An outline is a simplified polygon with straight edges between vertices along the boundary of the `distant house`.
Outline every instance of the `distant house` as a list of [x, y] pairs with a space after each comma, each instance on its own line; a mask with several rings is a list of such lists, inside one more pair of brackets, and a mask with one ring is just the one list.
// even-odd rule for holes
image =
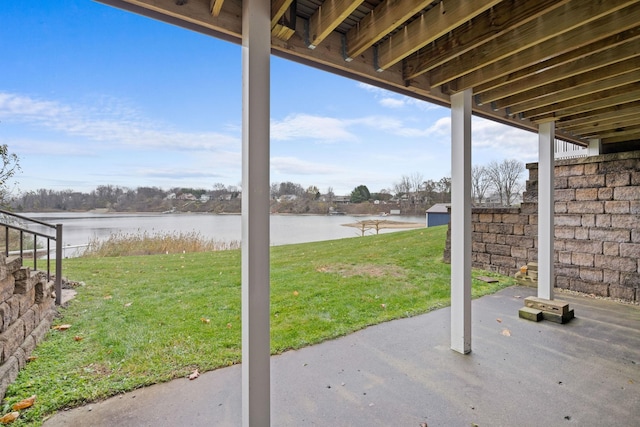
[[434, 205], [426, 211], [426, 221], [427, 227], [429, 227], [448, 224], [450, 220], [450, 214], [449, 209], [452, 205], [449, 203], [439, 203]]
[[179, 200], [196, 201], [197, 199], [193, 194], [189, 193], [182, 193], [176, 198]]
[[205, 203], [209, 201], [210, 201], [211, 198], [210, 195], [206, 194], [202, 194], [200, 197], [199, 201]]
[[334, 196], [333, 201], [337, 204], [349, 204], [350, 200], [350, 196]]

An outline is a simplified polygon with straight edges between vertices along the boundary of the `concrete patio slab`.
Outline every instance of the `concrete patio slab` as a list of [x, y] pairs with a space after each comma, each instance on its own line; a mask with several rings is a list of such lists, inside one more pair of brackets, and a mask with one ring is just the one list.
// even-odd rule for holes
[[[532, 426], [555, 425], [604, 426], [638, 426], [640, 418], [640, 307], [561, 293], [555, 297], [568, 301], [577, 317], [564, 325], [544, 321], [537, 323], [517, 318], [525, 297], [535, 294], [534, 288], [513, 287], [473, 301], [473, 352], [465, 356], [449, 349], [449, 308], [371, 327], [343, 338], [272, 357], [272, 426], [422, 426]], [[71, 426], [241, 426], [241, 370], [239, 365], [203, 374], [195, 380], [180, 379], [131, 392], [97, 403], [56, 414], [45, 423], [46, 427]]]

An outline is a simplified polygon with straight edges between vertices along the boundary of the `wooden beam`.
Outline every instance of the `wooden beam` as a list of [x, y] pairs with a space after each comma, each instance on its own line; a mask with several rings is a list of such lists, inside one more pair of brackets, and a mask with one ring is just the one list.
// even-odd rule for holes
[[312, 49], [316, 47], [361, 4], [365, 0], [326, 0], [320, 6], [316, 12], [309, 18], [309, 33], [308, 35], [309, 43], [308, 47]]
[[218, 17], [221, 11], [224, 1], [225, 0], [210, 0], [210, 11], [212, 16], [217, 17]]
[[281, 18], [282, 18], [293, 2], [293, 0], [273, 0], [271, 6], [271, 24], [272, 30]]
[[[632, 0], [612, 0], [604, 2], [587, 2], [580, 0], [574, 0], [514, 30], [483, 44], [481, 48], [466, 53], [430, 71], [430, 82], [432, 86], [438, 86], [483, 68], [492, 63], [508, 58], [517, 69], [539, 62], [549, 57], [563, 53], [621, 31], [625, 26], [610, 18], [607, 26], [600, 25], [593, 29], [588, 24], [634, 3]], [[575, 29], [582, 41], [558, 37]], [[542, 49], [540, 45], [546, 41], [554, 46], [551, 50]], [[462, 90], [470, 86], [457, 82], [456, 90]], [[637, 19], [632, 23], [627, 21], [627, 28], [637, 26]], [[509, 70], [499, 70], [498, 75], [504, 75]], [[618, 14], [617, 19], [624, 19], [626, 14]], [[514, 54], [525, 51], [520, 57]], [[517, 58], [519, 65], [514, 62]]]
[[485, 43], [517, 27], [537, 18], [541, 15], [568, 2], [569, 0], [528, 0], [518, 2], [518, 7], [514, 7], [514, 1], [504, 1], [474, 18], [467, 24], [460, 26], [406, 58], [403, 65], [403, 73], [406, 79], [412, 79]]
[[[640, 55], [633, 58], [619, 62], [615, 62], [602, 68], [591, 70], [588, 72], [573, 75], [567, 78], [532, 88], [532, 89], [521, 91], [519, 87], [514, 89], [513, 94], [500, 99], [496, 97], [498, 92], [497, 90], [485, 92], [480, 99], [485, 103], [491, 101], [494, 107], [499, 109], [519, 104], [544, 98], [550, 99], [560, 95], [560, 92], [565, 91], [570, 95], [571, 92], [584, 91], [591, 91], [600, 90], [591, 85], [592, 83], [601, 84], [603, 80], [607, 80], [613, 77], [636, 73], [640, 66]], [[627, 78], [633, 79], [633, 76]], [[628, 80], [629, 83], [634, 80]], [[635, 77], [637, 81], [637, 73]]]
[[[628, 123], [628, 126], [608, 131], [598, 132], [597, 134], [593, 134], [593, 136], [601, 139], [613, 138], [625, 136], [626, 137], [632, 135], [640, 134], [640, 125]], [[592, 135], [585, 135], [588, 137], [592, 136]]]
[[347, 41], [347, 59], [349, 60], [359, 55], [388, 34], [432, 3], [432, 0], [388, 0], [381, 3], [347, 33], [346, 37]]
[[379, 45], [378, 50], [379, 57], [378, 62], [378, 70], [386, 69], [435, 40], [499, 3], [499, 0], [464, 0], [466, 1], [443, 2], [422, 14], [419, 18], [406, 25], [401, 31], [391, 36]]
[[[640, 55], [640, 49], [637, 42], [640, 37], [640, 26], [574, 50], [523, 68], [518, 63], [518, 55], [495, 63], [473, 73], [464, 76], [454, 81], [455, 85], [461, 87], [472, 85], [479, 94], [478, 98], [484, 103], [539, 86], [604, 67]], [[548, 47], [545, 42], [536, 50], [543, 50]], [[540, 70], [550, 70], [554, 69], [553, 73], [540, 73]], [[487, 91], [492, 91], [488, 97], [484, 95]]]
[[604, 123], [599, 123], [596, 125], [582, 131], [580, 134], [587, 138], [594, 135], [601, 136], [607, 138], [606, 133], [627, 128], [631, 126], [636, 127], [640, 126], [640, 117], [631, 117], [633, 118], [628, 118], [623, 121]]
[[[506, 103], [501, 100], [495, 102], [495, 106], [500, 109], [508, 107], [511, 114], [516, 114], [524, 111], [555, 105], [562, 102], [583, 97], [587, 99], [590, 95], [638, 82], [639, 78], [638, 70], [640, 67], [636, 67], [636, 69], [627, 73], [591, 82], [583, 82], [590, 76], [595, 76], [600, 74], [596, 71], [560, 82], [538, 88], [536, 88], [536, 93], [547, 90], [543, 96], [535, 97], [531, 97], [528, 101], [524, 101], [519, 103]], [[531, 92], [526, 92], [518, 95], [524, 95]], [[640, 65], [640, 56], [637, 61]]]
[[603, 144], [618, 143], [623, 142], [636, 141], [636, 143], [640, 143], [640, 133], [634, 135], [624, 136], [614, 137], [601, 140]]
[[588, 134], [593, 129], [598, 129], [602, 130], [624, 126], [625, 123], [638, 117], [637, 105], [636, 108], [628, 108], [622, 109], [618, 108], [609, 112], [597, 114], [592, 113], [591, 115], [583, 119], [577, 119], [571, 122], [566, 122], [558, 121], [558, 126], [563, 130], [583, 134]]
[[557, 119], [584, 111], [599, 109], [633, 101], [640, 99], [640, 83], [637, 83], [616, 88], [610, 91], [605, 91], [589, 95], [583, 98], [563, 102], [551, 107], [544, 107], [520, 113], [522, 117], [530, 119], [535, 122], [542, 120], [551, 116]]
[[637, 112], [640, 107], [640, 100], [631, 102], [593, 110], [581, 112], [561, 118], [558, 122], [558, 126], [563, 128], [567, 127], [569, 128], [575, 125], [581, 126], [595, 123], [600, 120], [606, 120], [613, 117], [633, 115], [637, 115]]

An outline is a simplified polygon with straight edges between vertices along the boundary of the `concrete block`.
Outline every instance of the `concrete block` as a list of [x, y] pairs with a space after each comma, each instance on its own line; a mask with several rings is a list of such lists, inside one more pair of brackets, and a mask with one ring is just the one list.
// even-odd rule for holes
[[569, 310], [569, 305], [567, 302], [560, 300], [549, 300], [536, 297], [526, 297], [524, 301], [526, 307], [537, 309], [545, 312], [558, 313], [562, 315], [566, 315]]
[[556, 323], [563, 324], [568, 322], [575, 317], [574, 314], [574, 309], [569, 309], [565, 315], [559, 313], [543, 311], [542, 313], [543, 319]]
[[524, 306], [526, 307], [522, 307], [519, 311], [519, 317], [528, 320], [536, 322], [543, 320], [543, 316], [542, 311], [534, 308], [528, 307]]

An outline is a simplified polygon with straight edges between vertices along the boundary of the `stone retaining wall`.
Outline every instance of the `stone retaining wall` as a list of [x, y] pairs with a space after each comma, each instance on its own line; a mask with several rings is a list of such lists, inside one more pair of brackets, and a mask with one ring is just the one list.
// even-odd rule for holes
[[6, 257], [0, 252], [0, 401], [4, 396], [7, 388], [16, 378], [20, 369], [24, 367], [31, 353], [47, 332], [56, 313], [54, 295], [54, 282], [47, 280], [46, 274], [39, 272], [31, 272], [30, 268], [22, 266], [22, 258], [16, 256]]
[[[555, 161], [555, 283], [557, 287], [598, 295], [640, 302], [640, 151]], [[538, 164], [528, 164], [529, 178], [520, 208], [473, 208], [472, 213], [472, 261], [474, 267], [510, 275], [516, 274], [520, 266], [537, 261], [537, 214]], [[448, 237], [444, 260], [450, 259]]]

